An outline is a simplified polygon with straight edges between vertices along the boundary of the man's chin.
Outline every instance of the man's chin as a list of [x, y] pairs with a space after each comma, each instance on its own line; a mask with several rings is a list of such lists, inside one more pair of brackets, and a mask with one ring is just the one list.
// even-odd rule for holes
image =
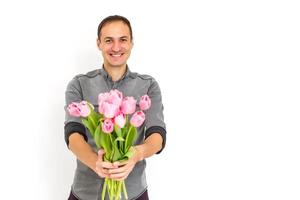
[[123, 64], [117, 63], [111, 63], [108, 65], [114, 68], [121, 68], [127, 65], [125, 64], [127, 63], [121, 63]]

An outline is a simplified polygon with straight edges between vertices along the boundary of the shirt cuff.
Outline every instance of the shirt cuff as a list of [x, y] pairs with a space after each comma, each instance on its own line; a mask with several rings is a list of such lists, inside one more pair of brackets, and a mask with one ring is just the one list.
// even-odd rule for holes
[[71, 135], [76, 132], [77, 132], [81, 135], [83, 136], [85, 141], [89, 141], [88, 140], [86, 133], [86, 130], [84, 126], [84, 125], [81, 124], [77, 122], [70, 122], [66, 124], [65, 125], [64, 129], [65, 137], [65, 141], [68, 147], [69, 143], [69, 139], [70, 135]]
[[158, 133], [162, 136], [163, 140], [162, 146], [161, 150], [156, 153], [157, 154], [161, 153], [165, 146], [166, 142], [166, 132], [165, 128], [164, 128], [160, 126], [151, 126], [153, 127], [150, 127], [146, 130], [145, 135], [145, 139], [147, 138], [154, 133]]

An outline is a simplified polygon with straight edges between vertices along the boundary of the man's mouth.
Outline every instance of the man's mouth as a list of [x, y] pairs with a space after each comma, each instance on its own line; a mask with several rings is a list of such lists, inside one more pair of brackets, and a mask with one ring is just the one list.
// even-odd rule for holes
[[110, 54], [110, 56], [115, 57], [120, 57], [124, 54], [122, 53], [118, 53], [120, 54]]

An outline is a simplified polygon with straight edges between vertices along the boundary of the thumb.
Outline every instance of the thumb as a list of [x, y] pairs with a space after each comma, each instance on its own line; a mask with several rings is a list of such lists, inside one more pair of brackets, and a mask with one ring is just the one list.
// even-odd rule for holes
[[98, 157], [101, 157], [102, 159], [103, 155], [104, 153], [105, 155], [105, 151], [103, 149], [99, 149], [101, 150], [98, 150]]

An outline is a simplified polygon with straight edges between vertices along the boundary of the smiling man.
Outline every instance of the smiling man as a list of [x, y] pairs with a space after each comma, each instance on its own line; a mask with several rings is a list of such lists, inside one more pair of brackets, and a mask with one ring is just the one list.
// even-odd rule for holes
[[104, 60], [104, 65], [105, 69], [122, 69], [122, 70], [126, 69], [126, 62], [130, 55], [131, 50], [133, 46], [131, 31], [127, 24], [122, 21], [117, 21], [105, 24], [105, 26], [101, 24], [99, 34], [100, 34], [97, 40], [98, 49], [102, 51], [102, 55]]
[[[127, 65], [127, 61], [133, 47], [133, 37], [130, 23], [125, 17], [114, 15], [106, 18], [98, 25], [98, 32], [97, 45], [102, 54], [103, 60], [103, 64], [102, 68], [83, 74], [75, 76], [68, 84], [65, 95], [66, 99], [65, 140], [69, 148], [77, 158], [77, 166], [69, 200], [99, 200], [101, 195], [104, 179], [107, 177], [117, 180], [126, 180], [126, 186], [129, 199], [144, 200], [148, 200], [147, 186], [145, 174], [146, 158], [161, 152], [165, 146], [166, 136], [166, 131], [163, 116], [163, 109], [161, 93], [159, 86], [155, 79], [148, 75], [142, 75], [130, 71]], [[111, 163], [103, 161], [104, 150], [98, 150], [90, 134], [81, 122], [79, 118], [73, 117], [67, 112], [66, 107], [72, 102], [79, 102], [83, 100], [90, 101], [97, 109], [97, 98], [99, 93], [107, 92], [113, 89], [117, 89], [122, 92], [125, 96], [131, 96], [137, 99], [146, 93], [151, 99], [151, 107], [146, 113], [146, 119], [142, 126], [138, 128], [138, 134], [134, 148], [134, 155], [127, 161], [123, 163]]]

